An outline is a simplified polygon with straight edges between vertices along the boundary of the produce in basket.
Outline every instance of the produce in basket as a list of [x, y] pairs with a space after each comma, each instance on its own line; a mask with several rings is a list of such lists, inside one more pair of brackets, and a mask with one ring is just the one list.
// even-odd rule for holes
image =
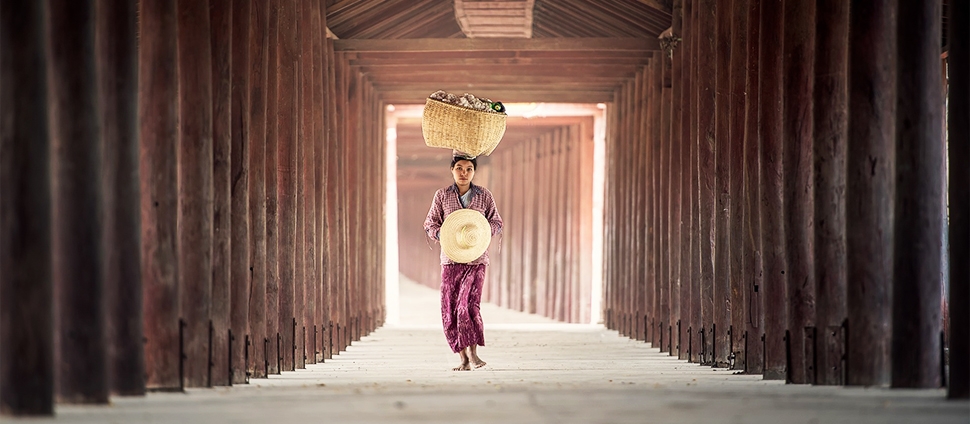
[[471, 156], [488, 155], [496, 148], [505, 132], [506, 119], [505, 108], [501, 102], [494, 102], [490, 99], [476, 96], [466, 93], [460, 96], [439, 90], [429, 96], [424, 109], [422, 123], [422, 130], [427, 146], [445, 148], [463, 152]]

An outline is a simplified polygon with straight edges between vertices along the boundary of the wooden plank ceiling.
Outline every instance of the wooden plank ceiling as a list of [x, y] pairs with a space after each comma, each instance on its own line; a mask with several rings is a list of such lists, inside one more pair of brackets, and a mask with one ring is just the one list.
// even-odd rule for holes
[[[658, 35], [670, 26], [670, 0], [327, 0], [327, 26], [336, 38], [334, 43], [337, 57], [363, 73], [383, 103], [397, 105], [422, 105], [429, 94], [439, 89], [460, 94], [467, 92], [506, 103], [521, 102], [592, 104], [611, 102], [616, 89], [633, 78], [638, 70], [660, 51]], [[405, 173], [418, 173], [441, 154], [440, 149], [421, 148], [420, 125], [402, 120], [398, 128], [398, 146], [418, 146], [410, 151], [400, 150], [398, 167]], [[562, 126], [570, 125], [589, 116], [539, 118], [521, 122], [510, 118], [505, 142], [520, 135], [535, 137]]]

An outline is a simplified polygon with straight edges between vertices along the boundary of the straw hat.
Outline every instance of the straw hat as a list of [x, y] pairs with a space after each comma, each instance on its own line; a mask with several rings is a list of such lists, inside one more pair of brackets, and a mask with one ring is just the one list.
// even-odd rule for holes
[[483, 214], [473, 209], [460, 209], [453, 212], [446, 217], [440, 229], [440, 241], [442, 252], [455, 263], [469, 263], [480, 257], [485, 251], [489, 245], [491, 237], [491, 228]]

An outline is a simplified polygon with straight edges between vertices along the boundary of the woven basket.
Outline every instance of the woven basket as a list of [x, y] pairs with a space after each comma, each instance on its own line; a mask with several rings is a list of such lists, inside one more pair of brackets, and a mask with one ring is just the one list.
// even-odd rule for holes
[[495, 149], [503, 137], [506, 127], [506, 114], [479, 111], [458, 106], [429, 98], [423, 111], [422, 128], [423, 135], [427, 146], [453, 149], [473, 156], [488, 155]]

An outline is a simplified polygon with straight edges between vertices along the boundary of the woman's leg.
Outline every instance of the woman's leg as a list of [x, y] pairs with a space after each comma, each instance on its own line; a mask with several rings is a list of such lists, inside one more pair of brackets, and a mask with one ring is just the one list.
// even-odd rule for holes
[[442, 276], [440, 292], [441, 294], [441, 300], [440, 304], [443, 329], [447, 341], [451, 349], [456, 353], [462, 351], [464, 346], [459, 346], [459, 330], [457, 316], [458, 296], [461, 285], [460, 272], [455, 269], [456, 265], [442, 265]]
[[459, 346], [469, 346], [468, 356], [472, 363], [477, 367], [485, 366], [485, 362], [477, 356], [477, 346], [484, 346], [484, 330], [480, 310], [480, 305], [484, 280], [485, 265], [470, 266], [466, 277], [463, 281], [459, 297], [458, 321], [459, 335]]

